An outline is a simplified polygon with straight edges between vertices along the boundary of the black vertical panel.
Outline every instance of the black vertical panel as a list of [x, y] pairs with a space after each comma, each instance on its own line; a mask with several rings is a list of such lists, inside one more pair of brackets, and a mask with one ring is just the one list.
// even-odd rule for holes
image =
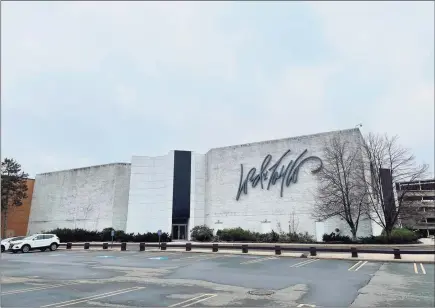
[[187, 219], [190, 218], [190, 202], [191, 180], [191, 151], [174, 151], [174, 168], [173, 191], [173, 200], [172, 215], [173, 223], [187, 223]]
[[392, 216], [390, 217], [386, 217], [384, 218], [388, 221], [392, 221], [396, 213], [395, 200], [393, 188], [393, 184], [392, 173], [390, 169], [385, 169], [381, 168], [380, 171], [380, 178], [381, 182], [383, 199], [385, 208], [386, 208], [386, 212]]

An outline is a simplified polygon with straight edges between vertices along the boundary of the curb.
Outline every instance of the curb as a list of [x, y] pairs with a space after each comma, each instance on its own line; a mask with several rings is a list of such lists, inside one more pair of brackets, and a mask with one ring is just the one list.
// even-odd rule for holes
[[333, 257], [323, 258], [316, 256], [310, 256], [303, 252], [300, 257], [285, 255], [262, 255], [237, 252], [238, 253], [217, 252], [219, 253], [208, 252], [192, 251], [188, 252], [184, 251], [158, 251], [147, 251], [150, 252], [155, 252], [155, 253], [159, 252], [172, 253], [176, 252], [189, 254], [190, 253], [198, 253], [216, 255], [241, 255], [258, 256], [262, 257], [273, 256], [289, 258], [305, 258], [309, 259], [328, 260], [362, 261], [377, 262], [382, 262], [405, 263], [416, 263], [431, 264], [435, 264], [435, 260], [433, 261], [417, 261], [413, 260], [393, 259], [373, 259], [355, 258], [337, 257]]
[[[177, 251], [171, 250], [169, 251], [155, 250], [137, 251], [133, 250], [139, 254], [144, 252], [153, 253], [165, 253], [169, 254], [173, 253], [192, 254], [199, 254], [222, 255], [243, 255], [265, 257], [272, 256], [290, 258], [298, 259], [299, 258], [311, 259], [326, 260], [356, 261], [380, 262], [401, 263], [416, 263], [431, 264], [435, 264], [435, 260], [431, 261], [417, 261], [413, 260], [393, 259], [368, 259], [360, 258], [338, 257], [328, 257], [310, 256], [306, 253], [301, 253], [300, 257], [294, 256], [285, 255], [265, 254], [256, 254], [237, 252], [219, 252], [217, 253], [209, 251]], [[101, 252], [114, 251], [122, 253], [120, 250], [109, 249], [105, 250], [101, 249], [92, 249], [84, 251], [88, 252]], [[63, 249], [61, 249], [67, 251], [69, 250]], [[134, 251], [132, 250], [126, 250], [129, 251]]]

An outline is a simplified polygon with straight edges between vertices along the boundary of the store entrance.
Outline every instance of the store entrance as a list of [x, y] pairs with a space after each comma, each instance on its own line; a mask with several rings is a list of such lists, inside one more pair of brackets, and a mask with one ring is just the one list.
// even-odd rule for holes
[[188, 238], [186, 237], [187, 225], [185, 224], [173, 224], [172, 227], [172, 239], [175, 240], [185, 240]]

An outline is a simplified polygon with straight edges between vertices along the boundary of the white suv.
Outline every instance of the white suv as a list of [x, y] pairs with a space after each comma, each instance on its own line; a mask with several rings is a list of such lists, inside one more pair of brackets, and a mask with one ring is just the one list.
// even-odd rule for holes
[[1, 240], [1, 253], [3, 253], [8, 247], [9, 249], [10, 242], [15, 241], [21, 240], [25, 238], [25, 236], [17, 236], [19, 237], [14, 237], [8, 238]]
[[21, 250], [24, 254], [32, 250], [37, 250], [46, 251], [44, 250], [49, 249], [52, 251], [56, 250], [59, 246], [60, 242], [59, 238], [54, 234], [34, 234], [36, 235], [29, 236], [21, 240], [15, 241], [10, 241], [10, 245], [8, 250], [15, 253]]

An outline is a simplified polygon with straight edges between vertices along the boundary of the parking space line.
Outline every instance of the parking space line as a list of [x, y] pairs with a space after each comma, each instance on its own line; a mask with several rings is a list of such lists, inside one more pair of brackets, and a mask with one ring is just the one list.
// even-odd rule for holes
[[66, 301], [50, 304], [43, 306], [41, 306], [41, 308], [48, 307], [52, 307], [54, 306], [59, 307], [63, 307], [77, 304], [85, 302], [92, 300], [104, 298], [121, 294], [135, 291], [146, 288], [144, 287], [131, 287], [133, 288], [129, 288], [110, 292], [95, 295], [77, 299], [73, 300]]
[[311, 260], [307, 260], [291, 265], [290, 267], [294, 268], [299, 267], [300, 267], [310, 264], [314, 262], [319, 261], [319, 259], [309, 259]]
[[420, 263], [421, 269], [423, 274], [426, 274], [426, 272], [424, 267], [422, 263]]
[[200, 255], [193, 256], [185, 257], [189, 259], [195, 258], [198, 258], [208, 256], [208, 254], [202, 254]]
[[187, 307], [195, 304], [209, 299], [218, 295], [214, 294], [203, 294], [201, 295], [178, 303], [168, 306], [169, 307]]
[[280, 258], [276, 257], [269, 257], [267, 258], [260, 258], [247, 261], [240, 263], [241, 264], [251, 264], [258, 263], [270, 260], [275, 260]]
[[201, 256], [190, 257], [182, 258], [171, 259], [171, 261], [180, 261], [185, 260], [200, 261], [214, 259], [219, 258], [224, 256], [220, 255], [211, 255], [207, 254], [201, 257]]
[[368, 263], [368, 261], [359, 261], [356, 263], [347, 270], [350, 271], [357, 271], [362, 268], [362, 267]]
[[[417, 263], [414, 263], [413, 265], [415, 274], [419, 274], [418, 266]], [[421, 274], [426, 274], [425, 268], [424, 267], [422, 263], [420, 263], [421, 270]]]
[[71, 282], [73, 283], [68, 283], [53, 285], [48, 285], [30, 288], [24, 289], [14, 290], [3, 292], [2, 291], [1, 296], [9, 295], [14, 294], [18, 294], [30, 292], [35, 291], [43, 290], [60, 287], [73, 285], [77, 284], [81, 284], [78, 282]]

